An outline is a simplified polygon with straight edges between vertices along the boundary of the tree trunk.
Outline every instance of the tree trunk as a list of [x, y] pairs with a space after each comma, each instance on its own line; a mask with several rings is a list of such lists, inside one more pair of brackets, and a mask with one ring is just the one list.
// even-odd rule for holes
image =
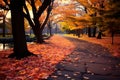
[[52, 35], [52, 29], [51, 31], [52, 27], [50, 25], [49, 27], [49, 33], [51, 37]]
[[55, 31], [57, 35], [58, 30], [57, 32], [57, 23], [56, 26]]
[[42, 31], [44, 30], [41, 30], [40, 33], [40, 39], [38, 43], [44, 43], [45, 42], [43, 38]]
[[79, 39], [80, 36], [80, 29], [77, 29], [77, 35]]
[[32, 27], [32, 28], [36, 38], [36, 42], [39, 43], [43, 43], [44, 41], [42, 34], [42, 31], [44, 30], [41, 30], [40, 25], [39, 25]]
[[93, 37], [96, 37], [96, 27], [94, 27], [93, 30]]
[[11, 15], [12, 27], [12, 31], [14, 42], [14, 52], [8, 56], [11, 58], [15, 58], [14, 57], [18, 59], [20, 59], [24, 57], [26, 57], [31, 55], [33, 54], [29, 52], [27, 48], [26, 40], [24, 26], [24, 21], [23, 10], [23, 6], [25, 1], [23, 0], [11, 0]]
[[112, 46], [114, 43], [114, 34], [113, 30], [111, 34], [112, 38]]
[[100, 30], [97, 37], [97, 39], [101, 39], [102, 37], [102, 32]]
[[91, 29], [92, 28], [88, 27], [88, 37], [91, 37]]
[[51, 28], [52, 30], [51, 24], [49, 19], [48, 28], [50, 36], [52, 36], [52, 33]]

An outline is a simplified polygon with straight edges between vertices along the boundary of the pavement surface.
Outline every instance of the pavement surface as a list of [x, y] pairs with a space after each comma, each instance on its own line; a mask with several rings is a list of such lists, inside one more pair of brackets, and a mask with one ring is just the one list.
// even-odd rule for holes
[[76, 47], [74, 51], [63, 60], [56, 66], [56, 70], [53, 74], [49, 76], [47, 80], [120, 80], [120, 58], [113, 57], [106, 48], [96, 44], [81, 40], [75, 38], [65, 37], [69, 40], [72, 41], [75, 46], [76, 44]]

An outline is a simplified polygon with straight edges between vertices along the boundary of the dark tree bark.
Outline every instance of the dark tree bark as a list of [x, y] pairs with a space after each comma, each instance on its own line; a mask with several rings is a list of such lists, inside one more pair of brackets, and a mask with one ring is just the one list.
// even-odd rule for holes
[[[37, 43], [43, 43], [44, 42], [43, 38], [42, 33], [43, 30], [45, 25], [46, 25], [48, 19], [52, 8], [51, 7], [51, 1], [53, 3], [54, 0], [53, 1], [51, 0], [44, 0], [42, 4], [37, 11], [34, 0], [31, 0], [31, 4], [30, 4], [32, 8], [34, 18], [32, 19], [31, 20], [30, 15], [28, 9], [26, 5], [24, 5], [24, 7], [27, 13], [25, 14], [24, 15], [26, 19], [27, 19], [29, 23], [32, 28], [37, 40]], [[48, 8], [47, 15], [42, 25], [42, 23], [40, 23], [39, 19], [44, 11], [47, 9], [45, 8]]]
[[52, 31], [51, 30], [52, 26], [51, 28], [51, 23], [49, 19], [48, 26], [48, 31], [50, 36], [52, 36]]
[[80, 36], [81, 30], [79, 29], [77, 29], [77, 33], [78, 39]]
[[112, 46], [114, 43], [114, 33], [115, 35], [114, 31], [111, 32], [112, 42]]
[[92, 28], [88, 27], [88, 37], [91, 37], [91, 29]]
[[14, 52], [8, 56], [11, 58], [15, 58], [20, 59], [24, 57], [26, 57], [32, 55], [34, 55], [28, 51], [27, 47], [25, 34], [24, 25], [24, 19], [23, 10], [23, 6], [25, 2], [25, 0], [11, 0], [11, 5], [10, 3], [11, 7], [11, 15], [12, 27], [12, 31], [14, 42]]
[[93, 37], [96, 37], [96, 27], [94, 27], [93, 30]]
[[97, 37], [97, 39], [102, 39], [102, 32], [100, 30]]

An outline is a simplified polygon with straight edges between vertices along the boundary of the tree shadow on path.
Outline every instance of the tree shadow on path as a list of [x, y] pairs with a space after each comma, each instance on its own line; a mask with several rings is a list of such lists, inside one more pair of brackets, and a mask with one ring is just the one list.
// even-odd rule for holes
[[58, 64], [56, 66], [56, 70], [53, 74], [49, 76], [47, 80], [120, 80], [120, 59], [112, 56], [108, 50], [109, 49], [105, 49], [107, 48], [101, 46], [101, 45], [96, 44], [81, 40], [75, 38], [65, 37], [69, 40], [74, 43], [75, 46], [76, 44], [76, 47], [74, 51]]

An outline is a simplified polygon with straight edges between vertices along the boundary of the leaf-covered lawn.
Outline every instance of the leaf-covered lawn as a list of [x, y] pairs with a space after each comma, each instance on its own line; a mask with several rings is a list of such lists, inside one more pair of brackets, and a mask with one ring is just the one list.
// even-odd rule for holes
[[34, 43], [28, 44], [28, 48], [30, 52], [32, 52], [38, 56], [39, 57], [33, 56], [29, 56], [31, 57], [24, 58], [20, 60], [13, 59], [7, 58], [9, 54], [13, 52], [12, 49], [1, 51], [0, 52], [0, 80], [6, 80], [4, 79], [9, 80], [38, 80], [43, 79], [49, 77], [47, 76], [54, 72], [55, 68], [55, 65], [65, 58], [65, 56], [71, 53], [75, 47], [70, 41], [62, 37], [55, 35], [48, 40], [46, 40], [46, 44], [38, 44]]

